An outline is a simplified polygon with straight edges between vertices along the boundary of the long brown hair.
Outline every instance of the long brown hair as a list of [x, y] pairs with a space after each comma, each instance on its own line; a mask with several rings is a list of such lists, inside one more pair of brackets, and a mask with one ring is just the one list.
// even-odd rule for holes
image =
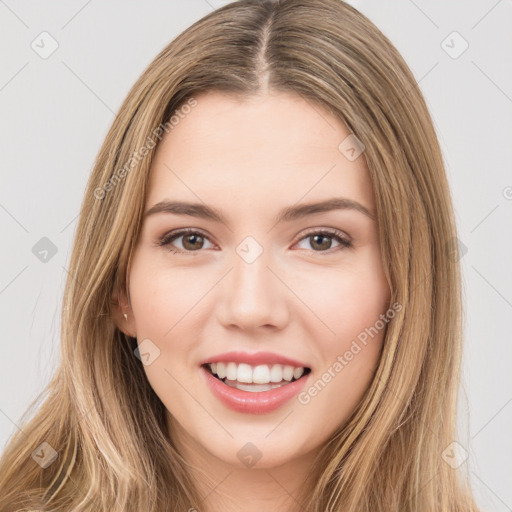
[[[41, 395], [42, 403], [31, 419], [24, 416], [20, 431], [11, 439], [0, 462], [0, 510], [107, 511], [152, 511], [201, 509], [201, 502], [186, 464], [167, 433], [164, 407], [148, 383], [140, 360], [134, 356], [136, 340], [121, 333], [112, 320], [116, 291], [125, 290], [130, 259], [139, 235], [152, 158], [159, 140], [194, 104], [201, 92], [217, 89], [243, 98], [270, 90], [293, 93], [329, 109], [362, 142], [375, 193], [383, 264], [391, 292], [391, 303], [398, 302], [403, 307], [389, 323], [375, 378], [356, 410], [323, 447], [314, 469], [318, 477], [306, 495], [296, 498], [308, 512], [477, 511], [463, 466], [456, 470], [443, 460], [443, 452], [456, 438], [456, 404], [459, 382], [462, 332], [460, 268], [453, 251], [456, 229], [443, 160], [429, 112], [411, 71], [390, 41], [364, 15], [340, 0], [242, 0], [223, 7], [196, 22], [163, 49], [132, 87], [109, 131], [97, 157], [83, 201], [73, 247], [63, 304], [60, 363], [53, 379]], [[43, 468], [36, 457], [57, 457]]]

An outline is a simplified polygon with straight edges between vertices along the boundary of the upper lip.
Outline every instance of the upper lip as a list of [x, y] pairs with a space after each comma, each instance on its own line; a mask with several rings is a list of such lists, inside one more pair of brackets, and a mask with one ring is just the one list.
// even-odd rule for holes
[[226, 362], [245, 363], [254, 366], [266, 364], [278, 364], [287, 365], [295, 367], [301, 367], [308, 368], [308, 365], [285, 356], [270, 352], [263, 352], [251, 353], [236, 351], [232, 351], [207, 358], [200, 363], [201, 366], [209, 363], [220, 362]]

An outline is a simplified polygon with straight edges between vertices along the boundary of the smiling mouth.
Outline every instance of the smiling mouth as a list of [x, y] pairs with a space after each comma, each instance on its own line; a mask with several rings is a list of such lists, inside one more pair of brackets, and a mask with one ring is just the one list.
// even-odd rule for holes
[[226, 385], [243, 391], [254, 392], [262, 392], [288, 385], [307, 376], [311, 371], [311, 369], [305, 366], [303, 373], [297, 378], [294, 376], [291, 380], [283, 379], [279, 382], [253, 383], [241, 382], [237, 380], [229, 380], [227, 377], [221, 378], [212, 371], [210, 364], [203, 364], [202, 367], [212, 376]]

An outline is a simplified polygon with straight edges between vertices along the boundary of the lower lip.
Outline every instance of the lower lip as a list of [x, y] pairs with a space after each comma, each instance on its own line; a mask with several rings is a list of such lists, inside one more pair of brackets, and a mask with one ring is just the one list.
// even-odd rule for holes
[[224, 405], [237, 412], [253, 414], [262, 414], [271, 412], [279, 408], [299, 393], [304, 386], [310, 374], [290, 383], [268, 391], [258, 392], [250, 392], [239, 390], [225, 384], [213, 375], [202, 366], [201, 370], [205, 376], [209, 387], [212, 392]]

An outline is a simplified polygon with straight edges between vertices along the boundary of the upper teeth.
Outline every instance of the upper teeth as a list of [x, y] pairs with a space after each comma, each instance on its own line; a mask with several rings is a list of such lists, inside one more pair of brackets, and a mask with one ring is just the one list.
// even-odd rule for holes
[[253, 367], [251, 365], [243, 363], [238, 364], [233, 362], [223, 363], [224, 362], [209, 363], [210, 370], [221, 379], [227, 377], [228, 380], [235, 380], [245, 383], [251, 383], [264, 384], [272, 382], [277, 383], [283, 380], [290, 381], [294, 378], [297, 379], [301, 377], [305, 371], [305, 367], [296, 367], [285, 365], [276, 364], [272, 365], [260, 365]]

